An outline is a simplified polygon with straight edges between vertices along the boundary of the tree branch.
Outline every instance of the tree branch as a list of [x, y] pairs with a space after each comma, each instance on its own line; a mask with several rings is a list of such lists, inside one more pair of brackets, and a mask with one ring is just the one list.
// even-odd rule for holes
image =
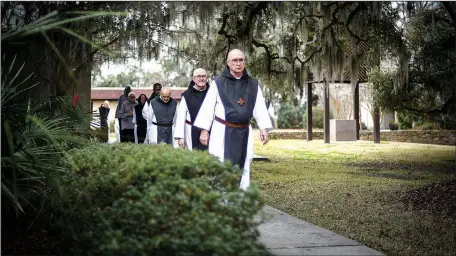
[[218, 32], [219, 35], [222, 35], [229, 40], [228, 41], [229, 44], [235, 40], [236, 40], [236, 36], [231, 35], [225, 30], [227, 25], [228, 17], [229, 19], [229, 14], [225, 13], [224, 12], [222, 19], [222, 25], [219, 31]]
[[361, 41], [367, 41], [367, 39], [363, 39], [357, 35], [350, 29], [350, 25], [354, 18], [356, 14], [360, 11], [365, 9], [365, 5], [362, 3], [358, 2], [358, 4], [356, 8], [350, 13], [347, 19], [345, 26], [347, 30], [351, 36], [356, 38], [358, 43]]
[[237, 35], [242, 36], [247, 36], [250, 31], [252, 23], [253, 24], [257, 14], [261, 11], [265, 9], [268, 5], [268, 3], [266, 2], [255, 2], [256, 6], [252, 8], [248, 8], [249, 12], [247, 20], [245, 23], [245, 25], [244, 29]]
[[441, 2], [444, 7], [450, 16], [453, 22], [452, 21], [452, 25], [456, 28], [456, 11], [454, 7], [452, 6], [452, 2], [449, 2], [443, 1]]
[[273, 57], [269, 48], [266, 44], [262, 43], [259, 42], [254, 39], [252, 41], [253, 45], [257, 47], [261, 47], [265, 49], [267, 57], [267, 61], [266, 66], [267, 64], [267, 72], [270, 76], [271, 72], [271, 66]]
[[302, 22], [304, 20], [307, 18], [323, 18], [323, 15], [315, 15], [311, 14], [309, 15], [305, 15], [301, 17], [300, 15], [300, 20], [298, 22], [295, 26], [293, 30], [293, 31], [292, 35], [295, 36], [298, 27]]
[[113, 44], [119, 40], [120, 38], [120, 36], [115, 37], [113, 40], [112, 40], [101, 47], [96, 49], [90, 53], [88, 54], [91, 56], [92, 56], [99, 52], [101, 49], [105, 49], [109, 46]]
[[298, 60], [300, 62], [302, 66], [304, 65], [312, 59], [315, 54], [322, 51], [322, 46], [320, 46], [319, 49], [318, 49], [311, 54], [308, 58], [303, 61], [297, 56], [296, 55], [295, 60]]

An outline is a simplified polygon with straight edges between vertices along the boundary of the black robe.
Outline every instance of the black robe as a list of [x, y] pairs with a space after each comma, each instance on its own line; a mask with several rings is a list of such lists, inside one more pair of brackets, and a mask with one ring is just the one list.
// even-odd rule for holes
[[108, 117], [110, 110], [110, 108], [105, 108], [102, 104], [99, 108], [100, 120], [100, 126], [103, 127], [108, 127]]
[[[182, 95], [183, 99], [184, 98], [187, 105], [187, 108], [190, 114], [191, 123], [193, 124], [196, 119], [198, 113], [206, 95], [209, 87], [208, 82], [206, 85], [206, 90], [202, 91], [197, 90], [194, 88], [195, 84], [192, 80], [188, 88]], [[192, 141], [192, 149], [207, 150], [209, 146], [202, 145], [199, 139], [201, 131], [201, 129], [197, 127], [192, 125], [191, 131]]]
[[138, 103], [139, 104], [135, 105], [134, 109], [136, 117], [136, 122], [137, 128], [136, 132], [139, 144], [144, 143], [146, 137], [147, 131], [147, 120], [143, 118], [142, 111], [143, 109], [145, 104], [149, 104], [147, 102], [147, 100], [144, 105], [143, 103], [142, 105], [139, 97], [138, 99]]

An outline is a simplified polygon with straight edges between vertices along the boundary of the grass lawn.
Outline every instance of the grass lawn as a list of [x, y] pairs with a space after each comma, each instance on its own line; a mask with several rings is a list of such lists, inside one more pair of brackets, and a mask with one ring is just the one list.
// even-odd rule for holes
[[[252, 168], [252, 180], [259, 188], [268, 205], [275, 207], [297, 217], [355, 240], [388, 255], [456, 255], [456, 218], [455, 214], [456, 174], [456, 150], [454, 146], [446, 146], [391, 142], [383, 142], [377, 145], [370, 141], [344, 142], [324, 144], [322, 140], [308, 142], [303, 140], [272, 140], [265, 146], [261, 146], [259, 141], [255, 141], [255, 154], [270, 157], [270, 162], [254, 162]], [[451, 180], [446, 186], [440, 185], [429, 186], [429, 184]]]

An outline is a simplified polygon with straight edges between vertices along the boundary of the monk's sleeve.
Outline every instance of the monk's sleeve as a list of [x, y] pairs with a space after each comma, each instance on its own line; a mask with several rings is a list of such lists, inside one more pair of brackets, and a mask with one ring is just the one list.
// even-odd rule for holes
[[210, 130], [213, 122], [218, 93], [217, 87], [214, 81], [212, 81], [205, 98], [199, 111], [193, 126], [195, 126], [205, 130]]
[[260, 86], [258, 84], [258, 89], [257, 96], [254, 109], [253, 112], [253, 116], [255, 119], [257, 124], [260, 129], [267, 129], [267, 131], [269, 131], [273, 129], [272, 123], [266, 106], [264, 97]]
[[118, 100], [118, 104], [117, 105], [115, 114], [115, 118], [120, 118], [119, 116], [119, 112], [123, 102], [121, 101], [122, 97], [121, 95]]
[[185, 97], [181, 97], [181, 101], [177, 110], [177, 116], [175, 120], [175, 127], [174, 138], [177, 139], [182, 139], [184, 138], [185, 130], [185, 124], [187, 111], [187, 107]]
[[133, 109], [133, 118], [132, 123], [136, 124], [137, 123], [136, 116], [136, 112], [134, 107]]
[[125, 108], [126, 104], [122, 104], [122, 105], [119, 110], [118, 117], [119, 118], [125, 121], [129, 120], [128, 119], [128, 116], [129, 112], [125, 110], [127, 109]]

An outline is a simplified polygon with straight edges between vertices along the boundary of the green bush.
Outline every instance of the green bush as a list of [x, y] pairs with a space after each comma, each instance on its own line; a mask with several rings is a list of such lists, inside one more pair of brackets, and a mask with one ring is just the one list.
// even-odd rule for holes
[[72, 163], [68, 165], [69, 171], [65, 174], [66, 199], [64, 207], [59, 200], [53, 201], [61, 220], [58, 225], [64, 235], [67, 253], [86, 255], [92, 254], [101, 255], [265, 255], [265, 248], [256, 241], [259, 234], [256, 228], [260, 220], [253, 219], [263, 205], [257, 190], [252, 188], [245, 192], [239, 189], [240, 169], [219, 161], [205, 152], [176, 149], [164, 145], [124, 144], [95, 144], [83, 149], [71, 151]]
[[[312, 107], [312, 127], [314, 128], [318, 128], [322, 129], [324, 125], [324, 109], [320, 107]], [[303, 118], [305, 124], [307, 121], [307, 115], [305, 112]], [[334, 114], [331, 110], [330, 112], [330, 119], [332, 119], [334, 118]]]
[[414, 129], [417, 130], [440, 130], [440, 128], [438, 124], [431, 122], [423, 122], [417, 125], [416, 125]]
[[299, 129], [304, 127], [303, 116], [305, 112], [305, 107], [298, 107], [291, 104], [283, 103], [278, 111], [278, 118], [277, 122], [278, 128], [284, 128]]

